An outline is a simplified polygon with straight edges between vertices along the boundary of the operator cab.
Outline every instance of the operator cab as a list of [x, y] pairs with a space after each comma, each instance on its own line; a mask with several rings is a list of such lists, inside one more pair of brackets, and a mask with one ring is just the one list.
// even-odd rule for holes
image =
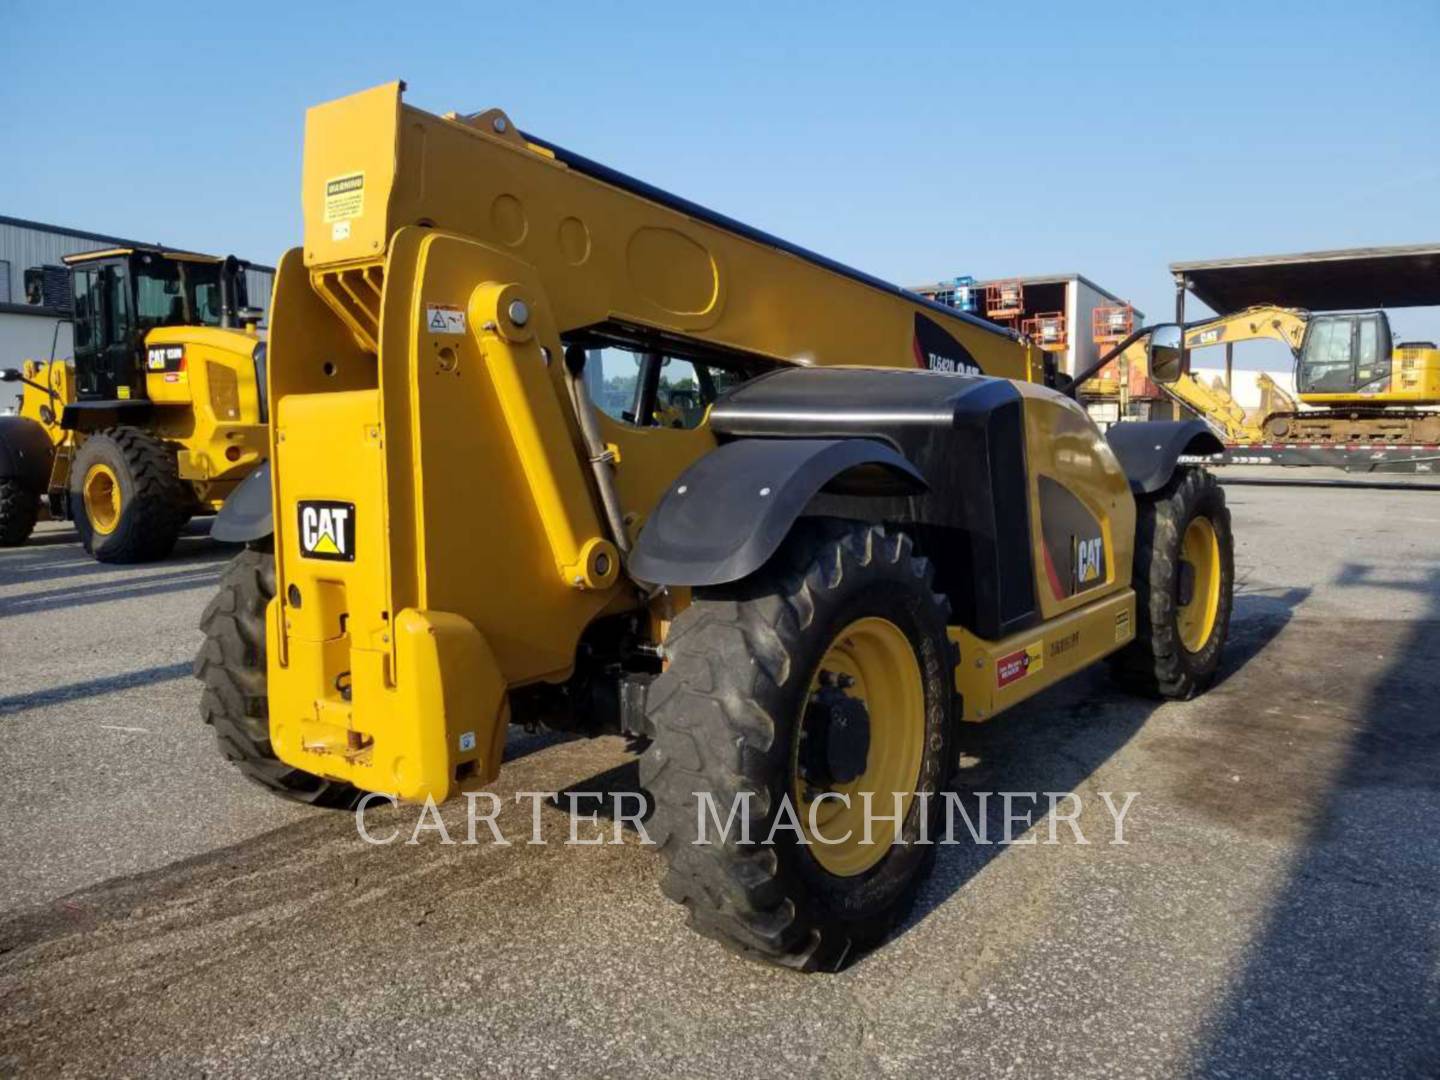
[[74, 345], [77, 398], [79, 402], [143, 402], [146, 398], [146, 336], [151, 329], [175, 326], [232, 327], [250, 318], [245, 275], [247, 264], [231, 256], [226, 258], [134, 246], [65, 257], [72, 274]]
[[1368, 311], [1314, 316], [1308, 324], [1297, 362], [1297, 390], [1302, 395], [1324, 395], [1362, 393], [1368, 395], [1389, 391], [1392, 371], [1392, 335], [1387, 316], [1384, 311]]

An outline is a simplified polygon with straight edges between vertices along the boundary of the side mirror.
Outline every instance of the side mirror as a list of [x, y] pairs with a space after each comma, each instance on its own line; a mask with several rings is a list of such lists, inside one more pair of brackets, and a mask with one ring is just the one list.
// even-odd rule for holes
[[0, 369], [0, 382], [17, 382], [22, 380], [22, 373], [17, 369], [11, 368]]
[[1184, 368], [1189, 365], [1182, 364], [1182, 329], [1177, 323], [1159, 324], [1150, 332], [1147, 347], [1147, 363], [1150, 378], [1158, 384], [1169, 384], [1176, 382], [1184, 373]]

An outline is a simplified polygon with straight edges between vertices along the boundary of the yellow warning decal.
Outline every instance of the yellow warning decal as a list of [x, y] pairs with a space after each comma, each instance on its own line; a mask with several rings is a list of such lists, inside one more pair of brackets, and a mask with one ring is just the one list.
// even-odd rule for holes
[[364, 192], [365, 174], [361, 171], [338, 176], [326, 181], [324, 199], [324, 220], [328, 223], [357, 218], [363, 215], [364, 207]]

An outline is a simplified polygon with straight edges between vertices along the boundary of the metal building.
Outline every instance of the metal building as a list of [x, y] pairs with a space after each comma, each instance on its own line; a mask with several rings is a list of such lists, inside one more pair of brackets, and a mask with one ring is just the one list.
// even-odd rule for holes
[[[1041, 347], [1056, 354], [1058, 370], [1072, 375], [1086, 369], [1100, 356], [1092, 333], [1094, 310], [1127, 302], [1079, 273], [978, 281], [969, 277], [909, 287], [911, 291], [951, 306], [959, 306], [1031, 336]], [[993, 308], [996, 296], [1003, 296], [1010, 306], [1000, 309]], [[1134, 317], [1143, 321], [1143, 313], [1135, 310]]]
[[[72, 355], [68, 276], [62, 263], [62, 256], [140, 243], [118, 237], [0, 215], [0, 367], [17, 367], [24, 359], [47, 359]], [[254, 265], [247, 272], [247, 289], [250, 305], [268, 311], [274, 268]]]

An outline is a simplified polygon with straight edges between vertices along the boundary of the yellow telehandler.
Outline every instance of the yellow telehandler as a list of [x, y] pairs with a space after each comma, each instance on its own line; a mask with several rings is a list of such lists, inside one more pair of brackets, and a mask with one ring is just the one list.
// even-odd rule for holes
[[[405, 105], [397, 82], [311, 109], [307, 117], [303, 174], [304, 242], [279, 262], [270, 321], [271, 458], [226, 501], [212, 535], [244, 545], [203, 616], [202, 711], [225, 755], [258, 784], [311, 804], [350, 805], [361, 791], [437, 800], [496, 779], [509, 723], [631, 735], [646, 744], [640, 774], [654, 805], [647, 827], [668, 863], [664, 892], [687, 907], [693, 927], [749, 955], [802, 969], [833, 968], [884, 937], [905, 913], [933, 859], [943, 790], [957, 767], [957, 724], [989, 718], [1107, 656], [1128, 686], [1179, 699], [1202, 691], [1216, 675], [1232, 606], [1232, 537], [1223, 492], [1207, 472], [1178, 460], [1220, 445], [1201, 422], [1120, 425], [1107, 441], [1072, 397], [1037, 382], [1045, 359], [1011, 332], [928, 301], [520, 132], [502, 111], [438, 117]], [[1152, 370], [1163, 379], [1179, 357], [1178, 327], [1147, 329]], [[745, 836], [717, 824], [747, 806], [754, 817]], [[796, 831], [772, 828], [789, 809]]]
[[73, 519], [86, 550], [102, 562], [139, 562], [165, 557], [191, 515], [216, 511], [235, 487], [266, 455], [265, 345], [256, 331], [261, 312], [247, 306], [245, 262], [142, 245], [67, 256], [72, 283], [74, 360], [27, 361], [19, 368], [0, 371], [0, 380], [23, 385], [16, 414], [0, 416], [0, 546], [23, 545], [35, 525], [43, 499], [53, 519]]

